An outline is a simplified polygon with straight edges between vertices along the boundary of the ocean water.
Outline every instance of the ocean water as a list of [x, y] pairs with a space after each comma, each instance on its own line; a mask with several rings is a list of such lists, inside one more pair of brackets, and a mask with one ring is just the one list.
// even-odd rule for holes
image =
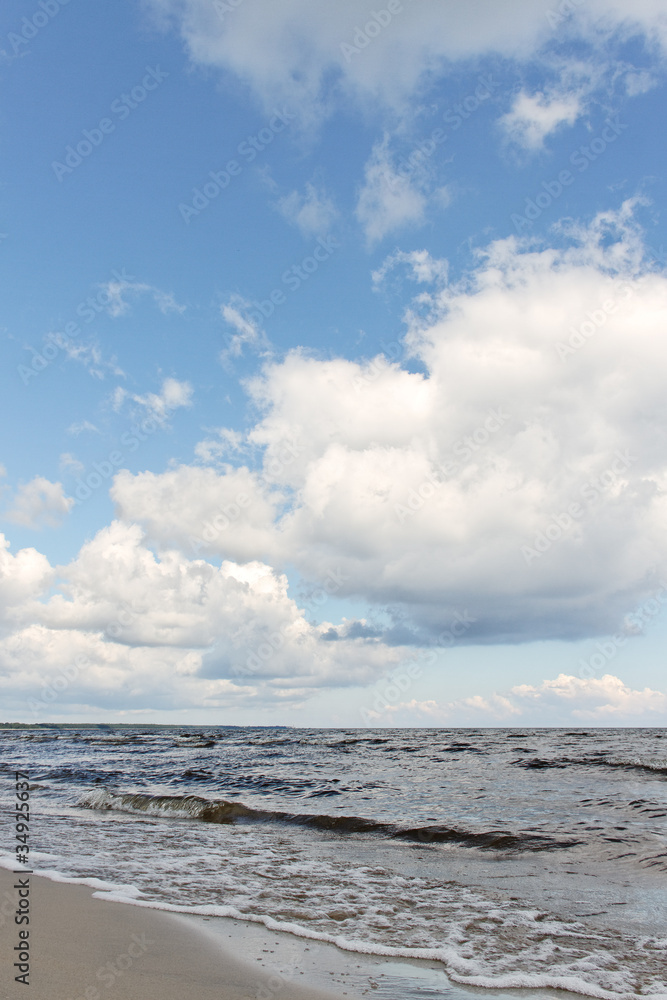
[[[12, 802], [14, 769], [28, 771], [31, 779], [31, 865], [34, 871], [67, 878], [93, 880], [111, 898], [202, 915], [249, 920], [312, 942], [329, 942], [342, 952], [427, 960], [445, 972], [449, 980], [500, 997], [502, 991], [560, 989], [600, 998], [667, 996], [667, 729], [317, 730], [205, 727], [83, 727], [75, 729], [0, 730], [2, 801]], [[13, 866], [11, 815], [5, 808], [0, 825], [3, 864]]]

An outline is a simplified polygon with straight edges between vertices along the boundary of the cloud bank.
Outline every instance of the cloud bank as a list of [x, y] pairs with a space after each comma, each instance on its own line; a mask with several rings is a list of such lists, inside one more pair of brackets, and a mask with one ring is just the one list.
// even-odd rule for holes
[[308, 122], [325, 115], [342, 100], [354, 99], [363, 105], [370, 102], [401, 111], [413, 100], [429, 77], [445, 74], [453, 65], [491, 56], [527, 63], [567, 39], [586, 44], [591, 52], [613, 41], [639, 37], [650, 47], [667, 47], [667, 17], [662, 0], [588, 0], [584, 3], [565, 4], [552, 0], [509, 0], [501, 5], [489, 0], [474, 0], [464, 7], [457, 4], [422, 4], [408, 0], [395, 0], [382, 4], [344, 0], [324, 8], [304, 0], [285, 0], [278, 5], [269, 0], [235, 4], [216, 4], [207, 0], [148, 0], [148, 6], [158, 22], [179, 32], [193, 62], [226, 71], [246, 83], [268, 109], [278, 100], [288, 102]]
[[[85, 544], [72, 564], [53, 568], [33, 549], [2, 557], [2, 585], [11, 598], [2, 647], [2, 686], [7, 694], [60, 677], [78, 655], [83, 665], [67, 684], [68, 702], [88, 706], [110, 697], [130, 709], [170, 705], [299, 704], [319, 687], [369, 684], [396, 666], [442, 644], [443, 628], [464, 611], [467, 624], [458, 642], [480, 644], [576, 639], [613, 633], [667, 574], [667, 474], [664, 316], [667, 305], [667, 278], [645, 259], [633, 202], [560, 232], [557, 248], [514, 237], [492, 243], [478, 254], [476, 266], [458, 282], [449, 283], [446, 263], [419, 253], [394, 255], [376, 272], [377, 282], [401, 267], [418, 291], [407, 313], [402, 358], [320, 359], [298, 350], [271, 360], [245, 385], [258, 417], [243, 435], [223, 427], [197, 446], [198, 461], [157, 472], [118, 471], [110, 488], [118, 519]], [[664, 694], [629, 691], [610, 679], [586, 683], [561, 679], [515, 690], [482, 709], [519, 715], [572, 701], [589, 721], [664, 709]], [[156, 415], [192, 403], [190, 385], [167, 379], [160, 394], [137, 400]], [[376, 618], [329, 620], [327, 601], [334, 595], [373, 608]], [[286, 571], [293, 568], [324, 598], [309, 607], [289, 597]], [[62, 513], [67, 502], [52, 484], [45, 506]], [[21, 509], [34, 520], [39, 514], [26, 493]]]

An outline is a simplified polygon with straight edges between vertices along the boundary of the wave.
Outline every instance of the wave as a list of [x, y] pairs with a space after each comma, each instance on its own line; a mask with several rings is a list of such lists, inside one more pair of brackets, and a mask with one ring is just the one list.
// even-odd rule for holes
[[510, 761], [512, 765], [528, 769], [561, 769], [573, 767], [603, 767], [611, 769], [618, 769], [656, 774], [667, 774], [667, 759], [644, 758], [640, 757], [624, 758], [609, 758], [601, 755], [592, 757], [570, 758], [566, 757], [556, 758], [521, 758]]
[[603, 762], [607, 766], [613, 768], [619, 768], [629, 770], [636, 770], [651, 773], [667, 775], [667, 759], [651, 759], [636, 757], [627, 759], [609, 759]]
[[545, 850], [571, 847], [581, 842], [574, 839], [560, 840], [544, 835], [493, 830], [476, 832], [437, 825], [406, 828], [382, 821], [353, 816], [338, 816], [255, 809], [242, 803], [223, 800], [209, 800], [196, 795], [180, 796], [168, 796], [139, 793], [114, 793], [104, 789], [97, 789], [84, 794], [77, 802], [78, 807], [96, 810], [108, 810], [166, 818], [186, 818], [207, 823], [230, 824], [237, 822], [277, 822], [341, 834], [373, 834], [422, 844], [453, 843], [484, 849], [507, 851]]

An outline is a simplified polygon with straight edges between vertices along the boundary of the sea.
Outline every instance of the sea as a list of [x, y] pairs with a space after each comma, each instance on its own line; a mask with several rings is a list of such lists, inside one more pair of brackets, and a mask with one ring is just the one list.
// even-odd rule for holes
[[[598, 998], [667, 997], [667, 729], [307, 729], [236, 727], [87, 726], [0, 730], [2, 802], [13, 803], [15, 770], [29, 773], [31, 786], [30, 865], [35, 874], [92, 885], [100, 897], [197, 916], [211, 927], [246, 927], [298, 943], [304, 952], [323, 945], [359, 969], [372, 959], [391, 982], [391, 963], [417, 971], [395, 997], [451, 997], [453, 985], [471, 995], [545, 997], [555, 990]], [[15, 868], [13, 816], [7, 807], [0, 821], [0, 864]], [[376, 973], [372, 996], [392, 996], [396, 987]]]

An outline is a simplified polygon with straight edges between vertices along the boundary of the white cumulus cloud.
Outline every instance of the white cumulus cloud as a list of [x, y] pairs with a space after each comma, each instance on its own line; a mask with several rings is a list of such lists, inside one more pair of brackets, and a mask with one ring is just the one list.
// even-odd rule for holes
[[[665, 444], [667, 360], [663, 332], [667, 277], [641, 265], [641, 242], [628, 202], [619, 212], [602, 214], [588, 227], [574, 226], [562, 248], [538, 247], [514, 238], [493, 242], [479, 257], [478, 266], [458, 283], [446, 284], [446, 267], [417, 254], [404, 261], [422, 283], [431, 276], [436, 284], [418, 295], [419, 308], [409, 312], [405, 351], [419, 361], [424, 371], [409, 371], [381, 356], [365, 362], [313, 358], [295, 350], [245, 384], [260, 416], [242, 445], [262, 457], [256, 472], [228, 467], [206, 473], [186, 466], [163, 474], [119, 475], [112, 491], [122, 517], [145, 525], [152, 539], [192, 552], [191, 536], [203, 539], [202, 554], [269, 561], [272, 566], [294, 566], [306, 579], [316, 581], [322, 566], [336, 564], [346, 577], [340, 594], [388, 608], [418, 642], [432, 643], [456, 610], [468, 609], [475, 620], [462, 642], [512, 642], [551, 638], [571, 639], [614, 632], [627, 611], [640, 604], [667, 570], [667, 468]], [[202, 531], [202, 526], [243, 492], [249, 498], [232, 529]], [[198, 455], [217, 461], [217, 450], [232, 446], [221, 439], [203, 442]]]
[[618, 677], [609, 674], [596, 678], [582, 678], [562, 673], [554, 679], [546, 679], [537, 685], [518, 685], [503, 693], [493, 693], [487, 696], [475, 695], [448, 702], [413, 699], [366, 709], [367, 722], [372, 725], [542, 726], [586, 725], [592, 726], [643, 725], [662, 725], [667, 717], [667, 694], [647, 687], [641, 690], [632, 689]]
[[29, 528], [54, 527], [59, 525], [75, 503], [72, 498], [66, 497], [61, 482], [54, 483], [41, 476], [36, 476], [27, 483], [20, 485], [12, 499], [10, 508], [5, 512], [5, 517], [12, 522]]
[[[45, 589], [54, 579], [47, 561], [32, 550], [24, 550], [13, 557], [0, 549], [0, 588], [5, 588], [16, 605], [10, 618], [15, 627], [0, 640], [0, 686], [7, 697], [36, 699], [42, 686], [59, 676], [66, 677], [58, 711], [82, 705], [122, 709], [204, 707], [232, 707], [250, 699], [266, 704], [278, 702], [300, 703], [320, 686], [368, 682], [397, 663], [403, 651], [389, 648], [360, 636], [328, 641], [323, 637], [335, 630], [333, 622], [311, 623], [312, 613], [289, 597], [287, 577], [255, 559], [242, 565], [226, 559], [219, 567], [171, 549], [157, 557], [146, 545], [140, 526], [114, 522], [85, 544], [74, 561], [59, 570], [58, 592], [47, 598]], [[317, 604], [322, 607], [340, 584], [334, 568], [323, 582]]]

